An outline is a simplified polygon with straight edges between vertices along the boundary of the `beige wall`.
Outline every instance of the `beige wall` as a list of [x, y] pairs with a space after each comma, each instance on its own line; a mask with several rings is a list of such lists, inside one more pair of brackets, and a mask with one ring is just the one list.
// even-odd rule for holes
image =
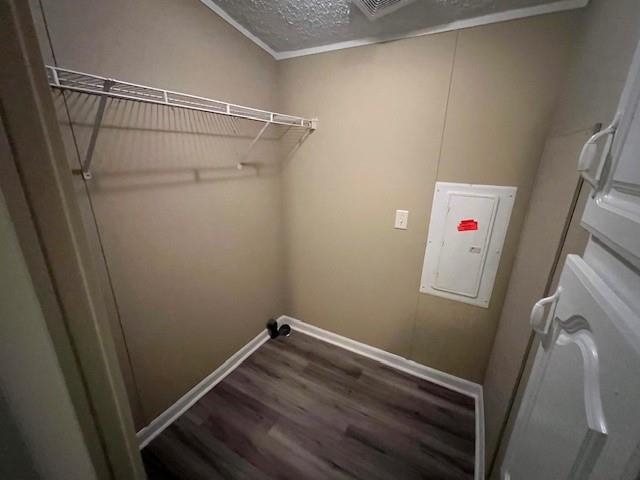
[[[259, 125], [131, 102], [109, 101], [94, 157], [94, 179], [89, 183], [90, 197], [80, 179], [76, 182], [91, 238], [101, 239], [116, 301], [111, 306], [115, 336], [119, 338], [120, 354], [138, 427], [145, 425], [262, 330], [269, 317], [283, 312], [282, 279], [283, 270], [280, 179], [269, 167], [237, 173], [234, 167]], [[46, 0], [42, 3], [56, 62], [60, 66], [263, 108], [276, 108], [276, 61], [197, 1], [183, 0], [110, 1]], [[65, 129], [70, 162], [77, 167], [76, 142], [81, 158], [85, 153], [98, 98], [70, 93], [64, 103], [60, 94], [55, 96], [62, 124], [68, 123], [67, 109], [73, 122], [73, 136]], [[250, 160], [267, 164], [276, 161], [277, 145], [269, 140]], [[105, 282], [105, 296], [110, 297], [109, 284]], [[100, 256], [100, 245], [94, 242], [96, 253]]]
[[[276, 62], [197, 1], [118, 1], [43, 0], [44, 12], [38, 19], [42, 44], [48, 44], [45, 21], [52, 41], [46, 59], [61, 66], [260, 107], [319, 117], [322, 125], [285, 164], [281, 178], [272, 167], [280, 156], [275, 142], [266, 141], [250, 160], [263, 164], [259, 172], [234, 170], [257, 125], [129, 102], [110, 101], [94, 156], [94, 178], [87, 187], [76, 177], [77, 189], [97, 258], [137, 426], [146, 424], [256, 334], [269, 316], [287, 313], [328, 329], [467, 378], [482, 381], [535, 172], [571, 41], [574, 13], [557, 14]], [[490, 308], [483, 309], [417, 293], [434, 185], [436, 180], [518, 186], [519, 191]], [[73, 94], [55, 97], [72, 166], [84, 156], [98, 99]], [[391, 225], [397, 208], [410, 210], [409, 231], [397, 231]]]
[[[281, 84], [285, 110], [317, 115], [321, 126], [305, 143], [284, 169], [286, 250], [287, 254], [287, 312], [293, 316], [327, 329], [404, 356], [409, 356], [414, 323], [419, 270], [426, 240], [426, 220], [435, 180], [456, 36], [452, 33], [299, 58], [281, 63]], [[391, 229], [395, 208], [410, 209], [409, 230], [402, 231]]]
[[[551, 118], [560, 80], [563, 76], [573, 32], [573, 13], [565, 13], [293, 59], [280, 63], [282, 108], [320, 117], [321, 126], [300, 149], [294, 161], [288, 163], [284, 171], [287, 311], [292, 315], [319, 326], [474, 381], [482, 382], [534, 176]], [[489, 310], [418, 293], [418, 289], [435, 180], [518, 186], [518, 194]], [[409, 228], [406, 232], [392, 228], [395, 209], [410, 209]]]
[[[489, 461], [495, 451], [499, 433], [512, 393], [530, 335], [528, 316], [533, 303], [543, 295], [546, 283], [552, 274], [553, 260], [559, 245], [571, 202], [578, 182], [576, 163], [579, 150], [596, 122], [607, 124], [613, 116], [626, 75], [630, 60], [640, 33], [640, 3], [632, 0], [591, 0], [589, 7], [577, 13], [580, 28], [576, 43], [577, 47], [568, 74], [554, 117], [552, 130], [546, 141], [521, 239], [485, 380], [484, 393], [487, 437], [486, 452]], [[582, 253], [586, 236], [579, 223], [585, 191], [573, 218], [562, 253], [562, 259], [569, 253]], [[498, 476], [498, 467], [493, 473]]]

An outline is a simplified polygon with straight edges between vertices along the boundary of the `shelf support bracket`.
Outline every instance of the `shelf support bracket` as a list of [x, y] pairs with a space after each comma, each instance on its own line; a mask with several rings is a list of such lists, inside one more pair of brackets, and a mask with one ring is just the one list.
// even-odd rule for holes
[[316, 129], [307, 129], [300, 138], [291, 149], [288, 153], [285, 158], [288, 161], [296, 152], [306, 140], [315, 130]]
[[[90, 169], [97, 140], [104, 115], [108, 96], [103, 94], [100, 98], [88, 147], [86, 152], [84, 161], [81, 166], [82, 175], [85, 180], [90, 180], [92, 176]], [[108, 93], [115, 83], [115, 81], [107, 79], [103, 84], [103, 92]]]
[[242, 170], [245, 165], [248, 158], [251, 152], [257, 143], [261, 138], [266, 131], [271, 122], [267, 121], [250, 144], [241, 161], [237, 165], [237, 170]]

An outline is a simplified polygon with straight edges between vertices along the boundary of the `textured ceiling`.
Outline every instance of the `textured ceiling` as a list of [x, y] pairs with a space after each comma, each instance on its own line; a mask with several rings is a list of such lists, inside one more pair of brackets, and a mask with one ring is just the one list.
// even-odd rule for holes
[[557, 0], [420, 0], [371, 23], [351, 0], [211, 0], [230, 17], [277, 53], [322, 46], [339, 42], [369, 38], [384, 38], [426, 28], [441, 26], [457, 20], [461, 20], [523, 8], [555, 3], [570, 5], [571, 1], [558, 2]]

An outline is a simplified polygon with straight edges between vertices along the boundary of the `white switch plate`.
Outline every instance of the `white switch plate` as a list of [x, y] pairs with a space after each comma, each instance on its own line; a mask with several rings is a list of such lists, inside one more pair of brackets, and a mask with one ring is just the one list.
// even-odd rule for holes
[[396, 210], [394, 228], [398, 229], [402, 229], [406, 230], [408, 227], [408, 219], [409, 211], [407, 210]]

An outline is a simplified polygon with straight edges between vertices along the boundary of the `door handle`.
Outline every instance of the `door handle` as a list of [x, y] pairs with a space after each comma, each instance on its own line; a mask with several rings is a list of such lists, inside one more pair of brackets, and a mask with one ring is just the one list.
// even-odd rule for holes
[[606, 128], [592, 135], [583, 146], [578, 159], [578, 165], [577, 170], [585, 180], [592, 186], [594, 190], [598, 190], [600, 179], [600, 171], [602, 159], [609, 153], [604, 151], [600, 158], [600, 162], [597, 166], [595, 174], [593, 176], [589, 173], [592, 167], [598, 152], [597, 142], [603, 137], [615, 134], [618, 126], [621, 114], [618, 112], [611, 124]]
[[[551, 320], [562, 291], [562, 287], [560, 285], [554, 294], [548, 297], [542, 298], [535, 303], [530, 314], [530, 324], [535, 332], [541, 335], [546, 335], [549, 331]], [[544, 315], [546, 310], [546, 305], [551, 305], [553, 311], [545, 317]]]

